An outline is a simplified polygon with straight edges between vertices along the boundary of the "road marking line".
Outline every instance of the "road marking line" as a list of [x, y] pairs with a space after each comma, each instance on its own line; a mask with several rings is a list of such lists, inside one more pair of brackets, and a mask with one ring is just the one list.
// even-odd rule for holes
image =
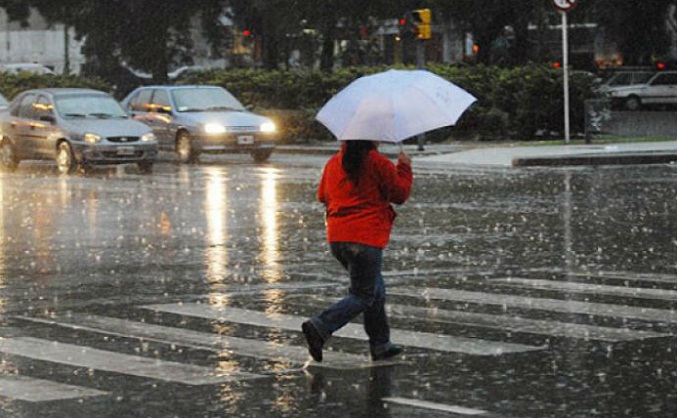
[[[530, 319], [516, 316], [485, 314], [480, 313], [387, 303], [386, 309], [389, 316], [407, 319], [464, 325], [531, 334], [609, 342], [634, 341], [655, 338], [672, 338], [673, 334], [630, 329], [545, 320]], [[313, 300], [326, 305], [334, 302], [338, 299], [320, 297]]]
[[591, 273], [582, 272], [566, 273], [579, 277], [587, 277], [597, 279], [611, 279], [642, 282], [653, 283], [677, 284], [677, 275], [671, 274], [647, 273], [624, 272], [602, 271]]
[[73, 399], [77, 399], [107, 395], [108, 392], [77, 386], [17, 375], [2, 375], [0, 378], [0, 396], [30, 402], [40, 402]]
[[[391, 339], [406, 346], [415, 347], [447, 352], [452, 352], [476, 355], [498, 355], [510, 353], [545, 350], [545, 346], [532, 346], [520, 344], [498, 342], [473, 338], [459, 337], [397, 329], [391, 329]], [[299, 331], [301, 324], [306, 318], [298, 316], [285, 314], [268, 314], [261, 312], [243, 309], [227, 307], [214, 307], [207, 304], [187, 303], [189, 304], [176, 303], [178, 304], [163, 304], [143, 306], [142, 308], [158, 312], [162, 312], [202, 318], [232, 322], [257, 326], [271, 327]], [[348, 324], [333, 335], [340, 337], [361, 340], [369, 340], [360, 324]]]
[[532, 309], [571, 314], [571, 313], [624, 318], [675, 324], [677, 320], [677, 311], [661, 309], [634, 307], [630, 306], [554, 299], [539, 298], [491, 293], [438, 288], [421, 288], [395, 287], [388, 290], [388, 294], [393, 295], [461, 302], [475, 303], [485, 305], [496, 305], [506, 307]]
[[487, 411], [465, 407], [431, 402], [413, 399], [397, 397], [387, 397], [382, 399], [383, 401], [408, 406], [425, 409], [448, 412], [459, 415], [472, 416], [477, 416], [486, 415]]
[[211, 368], [179, 363], [144, 357], [129, 355], [82, 346], [28, 337], [17, 337], [0, 340], [0, 351], [9, 354], [44, 361], [91, 369], [149, 378], [192, 385], [212, 384], [237, 381], [264, 377], [265, 376], [229, 370], [222, 371]]
[[492, 279], [491, 282], [507, 286], [543, 290], [550, 290], [576, 293], [637, 298], [644, 298], [658, 300], [669, 300], [673, 301], [677, 300], [677, 291], [665, 289], [640, 288], [634, 287], [604, 285], [575, 282], [568, 282], [538, 279], [512, 278], [508, 278]]
[[434, 321], [435, 322], [451, 323], [532, 334], [597, 341], [616, 342], [672, 337], [671, 334], [621, 328], [604, 327], [593, 325], [529, 319], [520, 317], [484, 314], [479, 313], [415, 307], [395, 304], [387, 304], [388, 314], [395, 317], [399, 317]]
[[[172, 327], [132, 321], [117, 318], [83, 314], [73, 314], [67, 317], [48, 319], [20, 316], [13, 317], [22, 320], [73, 329], [106, 334], [128, 338], [137, 338], [167, 344], [171, 344], [198, 349], [207, 350], [220, 353], [226, 351], [239, 355], [267, 360], [305, 364], [310, 358], [306, 347], [286, 345], [258, 340], [247, 339]], [[325, 351], [323, 363], [312, 362], [311, 366], [320, 368], [344, 370], [377, 367], [401, 363], [400, 361], [380, 361], [376, 363], [372, 363], [369, 357], [333, 351]]]

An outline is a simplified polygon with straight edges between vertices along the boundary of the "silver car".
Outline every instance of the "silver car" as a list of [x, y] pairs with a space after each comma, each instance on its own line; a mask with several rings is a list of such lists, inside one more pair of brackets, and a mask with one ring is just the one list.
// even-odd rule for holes
[[94, 166], [136, 163], [141, 172], [150, 173], [157, 158], [158, 144], [152, 131], [145, 125], [131, 119], [111, 95], [98, 90], [66, 88], [32, 89], [21, 93], [10, 103], [9, 108], [0, 112], [0, 165], [7, 170], [14, 170], [21, 160], [34, 160], [55, 159], [61, 173], [71, 173]]
[[673, 105], [677, 104], [677, 71], [664, 71], [656, 73], [642, 82], [631, 85], [624, 85], [608, 87], [605, 91], [610, 97], [613, 107], [623, 108], [627, 110], [638, 110], [643, 107], [654, 105]]
[[267, 160], [276, 146], [277, 134], [275, 125], [271, 119], [249, 112], [230, 92], [219, 86], [178, 85], [180, 86], [144, 86], [133, 91], [122, 101], [122, 105], [135, 119], [151, 126], [159, 142], [161, 150], [176, 152], [181, 163], [196, 162], [202, 153], [250, 153], [256, 162], [263, 162]]

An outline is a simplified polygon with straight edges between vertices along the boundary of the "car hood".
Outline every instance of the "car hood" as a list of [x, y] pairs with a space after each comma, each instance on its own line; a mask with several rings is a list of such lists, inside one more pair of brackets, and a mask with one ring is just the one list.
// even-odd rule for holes
[[188, 112], [180, 113], [177, 120], [182, 124], [198, 126], [208, 123], [217, 123], [222, 124], [225, 126], [259, 126], [263, 123], [272, 121], [269, 118], [249, 112], [237, 111], [229, 111], [225, 112], [221, 111], [216, 112]]
[[64, 120], [61, 125], [65, 129], [77, 134], [93, 133], [103, 137], [124, 136], [140, 136], [152, 131], [150, 127], [140, 122], [130, 119], [75, 119], [73, 120]]

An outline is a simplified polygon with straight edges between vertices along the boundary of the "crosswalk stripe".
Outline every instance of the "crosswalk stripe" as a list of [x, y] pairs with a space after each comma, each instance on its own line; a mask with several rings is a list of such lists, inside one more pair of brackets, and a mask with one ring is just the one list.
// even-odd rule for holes
[[628, 281], [652, 283], [677, 284], [677, 275], [671, 274], [645, 273], [627, 272], [600, 271], [594, 273], [582, 272], [566, 273], [578, 277], [587, 277], [597, 279], [612, 279]]
[[[22, 320], [78, 330], [90, 331], [129, 338], [138, 338], [150, 341], [218, 352], [228, 351], [238, 355], [269, 360], [290, 362], [301, 364], [307, 363], [310, 358], [306, 347], [292, 346], [269, 342], [215, 334], [121, 319], [117, 318], [83, 314], [72, 314], [67, 317], [51, 319], [46, 319], [22, 316], [13, 317]], [[372, 363], [367, 356], [363, 356], [326, 350], [322, 363], [312, 363], [313, 367], [342, 370], [375, 367], [400, 363], [396, 361], [380, 361], [376, 363]]]
[[513, 316], [495, 315], [458, 311], [393, 304], [387, 304], [388, 314], [394, 317], [400, 317], [412, 319], [423, 319], [438, 322], [451, 323], [525, 333], [558, 337], [572, 338], [596, 341], [615, 342], [639, 340], [673, 336], [669, 334], [623, 328], [616, 328], [591, 325], [542, 320], [537, 320]]
[[[387, 303], [386, 309], [389, 316], [400, 318], [455, 324], [540, 335], [608, 342], [617, 342], [672, 337], [672, 334], [624, 328], [617, 328], [602, 326], [545, 320], [540, 320], [514, 316], [486, 314], [480, 313]], [[326, 305], [334, 302], [338, 299], [332, 298], [315, 297], [313, 302]]]
[[[547, 347], [541, 347], [519, 344], [498, 342], [473, 338], [459, 337], [397, 329], [391, 329], [391, 338], [398, 343], [408, 346], [447, 352], [452, 352], [476, 355], [495, 355], [543, 350]], [[143, 308], [155, 311], [252, 325], [278, 328], [299, 331], [301, 323], [306, 319], [299, 316], [284, 314], [270, 314], [249, 310], [227, 307], [216, 308], [206, 304], [188, 303], [179, 303], [175, 304], [163, 304], [142, 306]], [[362, 340], [368, 340], [361, 325], [355, 324], [348, 324], [333, 335], [340, 337]]]
[[563, 291], [567, 292], [589, 294], [612, 296], [618, 296], [636, 298], [644, 298], [660, 300], [669, 300], [673, 301], [677, 300], [677, 291], [673, 290], [604, 285], [576, 282], [568, 282], [536, 279], [514, 278], [508, 278], [492, 279], [491, 282], [509, 286], [530, 288], [531, 289]]
[[386, 397], [381, 399], [386, 402], [424, 409], [448, 412], [456, 415], [467, 416], [479, 416], [486, 415], [488, 411], [454, 405], [449, 405], [414, 399], [398, 397]]
[[237, 381], [241, 380], [259, 378], [264, 376], [244, 372], [232, 371], [223, 371], [210, 368], [124, 354], [87, 347], [28, 337], [17, 337], [0, 340], [0, 352], [32, 359], [104, 371], [156, 379], [166, 381], [183, 383], [189, 385], [198, 385]]
[[30, 402], [41, 402], [73, 399], [77, 399], [107, 395], [108, 392], [77, 386], [17, 375], [2, 375], [0, 378], [0, 396], [8, 398]]
[[636, 307], [630, 306], [555, 299], [539, 298], [482, 292], [437, 288], [424, 288], [394, 287], [389, 290], [389, 294], [393, 295], [460, 302], [476, 303], [487, 305], [495, 305], [507, 307], [532, 309], [571, 314], [572, 313], [643, 320], [664, 323], [677, 324], [677, 311], [661, 309]]

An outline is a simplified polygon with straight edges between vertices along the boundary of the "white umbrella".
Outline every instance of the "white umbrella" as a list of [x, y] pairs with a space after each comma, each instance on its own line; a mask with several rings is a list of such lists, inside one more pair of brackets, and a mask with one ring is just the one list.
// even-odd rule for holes
[[441, 77], [424, 70], [389, 70], [381, 73], [361, 77], [351, 83], [328, 101], [317, 114], [316, 119], [324, 125], [340, 140], [369, 140], [391, 142], [401, 142], [408, 138], [442, 127], [454, 125], [463, 113], [477, 99], [466, 91]]

